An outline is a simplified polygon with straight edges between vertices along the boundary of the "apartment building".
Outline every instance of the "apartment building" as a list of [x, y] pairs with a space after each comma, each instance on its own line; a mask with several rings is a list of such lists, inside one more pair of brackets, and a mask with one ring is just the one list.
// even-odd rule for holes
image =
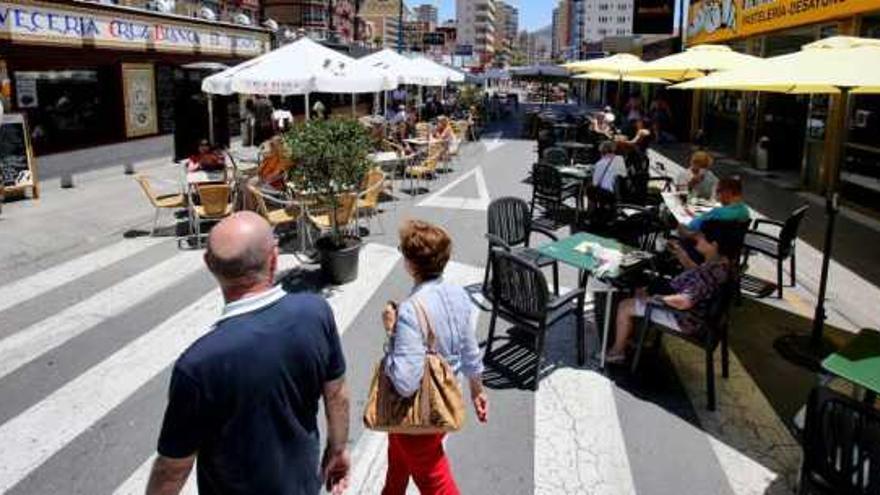
[[397, 49], [398, 36], [401, 31], [400, 10], [403, 6], [403, 20], [410, 19], [411, 13], [406, 4], [401, 5], [401, 0], [361, 0], [360, 17], [372, 27], [373, 38], [367, 42], [379, 48], [386, 48]]
[[414, 9], [415, 20], [419, 22], [426, 23], [431, 26], [431, 30], [438, 25], [438, 10], [436, 6], [431, 4], [422, 4], [415, 7]]
[[582, 42], [591, 42], [600, 41], [606, 37], [615, 36], [631, 36], [633, 19], [634, 5], [634, 0], [579, 0], [583, 5], [583, 35]]
[[[263, 0], [263, 16], [274, 20], [283, 28], [294, 32], [301, 29], [314, 39], [325, 40], [343, 44], [352, 44], [355, 40], [355, 22], [358, 22], [355, 10], [355, 0]], [[357, 37], [362, 37], [364, 30], [359, 28]]]
[[459, 45], [472, 45], [474, 55], [477, 59], [479, 64], [483, 66], [491, 64], [494, 58], [496, 45], [496, 0], [456, 0], [457, 35]]

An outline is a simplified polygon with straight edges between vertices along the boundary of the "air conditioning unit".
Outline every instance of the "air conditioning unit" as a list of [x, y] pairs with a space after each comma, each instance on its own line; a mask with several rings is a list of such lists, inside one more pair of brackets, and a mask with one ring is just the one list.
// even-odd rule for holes
[[146, 5], [148, 10], [152, 10], [157, 12], [168, 13], [173, 13], [175, 10], [175, 0], [149, 0]]
[[217, 21], [217, 14], [213, 10], [205, 6], [201, 6], [198, 12], [198, 17], [205, 20], [213, 21]]
[[232, 22], [236, 24], [245, 25], [251, 25], [251, 20], [246, 14], [242, 13], [238, 13], [232, 16]]

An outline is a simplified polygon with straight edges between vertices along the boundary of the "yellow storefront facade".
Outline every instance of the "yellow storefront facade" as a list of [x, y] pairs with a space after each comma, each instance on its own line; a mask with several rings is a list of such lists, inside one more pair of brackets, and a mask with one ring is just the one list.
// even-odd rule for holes
[[[718, 91], [701, 95], [692, 120], [706, 131], [712, 145], [771, 173], [799, 178], [802, 186], [821, 193], [830, 179], [826, 160], [833, 146], [845, 145], [840, 178], [844, 197], [854, 205], [880, 212], [880, 96], [863, 95], [852, 98], [848, 109], [841, 109], [837, 98], [824, 95], [800, 95], [764, 94]], [[704, 0], [690, 3], [687, 31], [687, 44], [724, 43], [741, 52], [768, 57], [794, 52], [804, 44], [832, 35], [847, 35], [880, 38], [880, 0]], [[846, 111], [849, 117], [843, 133], [826, 126], [836, 112]], [[875, 64], [880, 61], [864, 61]]]

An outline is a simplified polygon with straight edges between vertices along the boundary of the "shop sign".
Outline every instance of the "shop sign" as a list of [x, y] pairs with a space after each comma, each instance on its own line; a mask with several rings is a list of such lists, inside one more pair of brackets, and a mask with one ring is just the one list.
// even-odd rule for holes
[[828, 21], [878, 9], [878, 0], [702, 0], [691, 3], [689, 11], [688, 36], [688, 44], [719, 42], [797, 26]]
[[16, 93], [17, 107], [22, 109], [27, 108], [34, 108], [38, 107], [37, 82], [34, 77], [26, 75], [16, 75]]
[[115, 14], [91, 9], [65, 8], [52, 5], [0, 2], [0, 37], [16, 41], [74, 45], [93, 44], [97, 46], [141, 50], [150, 48], [162, 51], [179, 51], [251, 56], [261, 54], [267, 47], [267, 37], [246, 31], [211, 27], [138, 16]]

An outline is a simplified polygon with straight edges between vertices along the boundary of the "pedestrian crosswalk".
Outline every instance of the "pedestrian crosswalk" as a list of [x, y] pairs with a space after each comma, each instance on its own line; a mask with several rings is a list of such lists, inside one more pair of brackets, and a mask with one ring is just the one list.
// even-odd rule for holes
[[[220, 292], [213, 288], [195, 293], [183, 289], [185, 281], [204, 271], [200, 252], [169, 250], [170, 256], [123, 280], [110, 280], [105, 287], [88, 287], [79, 300], [53, 314], [37, 315], [27, 327], [0, 331], [0, 383], [12, 379], [19, 369], [116, 319], [122, 324], [136, 324], [152, 299], [170, 295], [182, 301], [178, 308], [154, 317], [156, 322], [62, 380], [51, 392], [34, 398], [31, 404], [11, 406], [0, 397], [0, 450], [0, 493], [82, 493], [90, 495], [143, 493], [154, 455], [153, 446], [119, 451], [129, 458], [119, 463], [124, 472], [69, 472], [62, 469], [64, 456], [105, 454], [71, 447], [114, 421], [114, 413], [137, 400], [163, 406], [166, 383], [151, 388], [185, 348], [208, 331], [223, 305]], [[491, 390], [498, 408], [505, 404], [504, 394], [512, 394], [514, 403], [531, 405], [510, 410], [492, 409], [498, 419], [485, 426], [473, 425], [448, 440], [449, 448], [463, 457], [452, 460], [463, 487], [493, 484], [500, 490], [486, 489], [482, 493], [645, 493], [642, 466], [650, 439], [634, 438], [622, 404], [651, 411], [677, 424], [683, 422], [650, 403], [630, 398], [622, 399], [616, 385], [602, 374], [564, 364], [545, 375], [538, 393], [521, 390]], [[703, 414], [698, 420], [716, 429], [703, 431], [687, 423], [694, 443], [706, 448], [722, 467], [717, 474], [731, 493], [756, 493], [792, 467], [797, 459], [760, 458], [755, 452], [770, 445], [791, 447], [766, 402], [761, 410], [766, 420], [753, 418], [750, 424], [763, 434], [750, 445], [735, 444], [725, 437], [747, 404], [736, 404], [714, 415]], [[361, 253], [360, 276], [352, 284], [325, 290], [345, 343], [363, 331], [380, 335], [377, 309], [367, 304], [390, 288], [409, 284], [390, 274], [403, 274], [398, 250], [388, 246], [368, 242]], [[131, 238], [0, 287], [0, 321], [18, 305], [43, 296], [63, 284], [76, 291], [78, 281], [109, 267], [132, 262], [140, 253], [169, 241]], [[351, 442], [354, 459], [351, 493], [379, 493], [385, 467], [385, 435], [359, 430]], [[522, 448], [499, 453], [499, 464], [505, 457], [527, 459], [523, 464], [532, 467], [524, 482], [502, 479], [491, 482], [493, 460], [466, 457], [486, 450], [478, 445], [493, 437], [513, 436]], [[691, 364], [681, 357], [672, 360], [697, 411], [702, 408], [700, 374], [688, 371]], [[452, 261], [446, 271], [447, 280], [467, 287], [481, 282], [482, 267]], [[548, 342], [548, 354], [573, 355], [570, 331], [558, 331]], [[764, 399], [748, 374], [734, 362], [733, 380], [756, 402]], [[122, 436], [103, 440], [115, 444], [126, 444], [125, 431], [144, 427], [154, 436], [159, 426], [155, 420], [113, 426]], [[352, 420], [357, 423], [367, 383], [352, 383]], [[280, 276], [307, 268], [292, 255], [281, 256]], [[488, 315], [477, 311], [473, 324], [484, 338]], [[377, 336], [373, 349], [348, 348], [348, 355], [374, 354], [381, 345]], [[88, 476], [107, 476], [110, 481], [98, 483], [72, 483]], [[351, 366], [372, 366], [372, 358], [352, 361]], [[523, 424], [523, 431], [504, 431], [507, 424]], [[184, 493], [193, 494], [198, 490], [191, 478]]]

